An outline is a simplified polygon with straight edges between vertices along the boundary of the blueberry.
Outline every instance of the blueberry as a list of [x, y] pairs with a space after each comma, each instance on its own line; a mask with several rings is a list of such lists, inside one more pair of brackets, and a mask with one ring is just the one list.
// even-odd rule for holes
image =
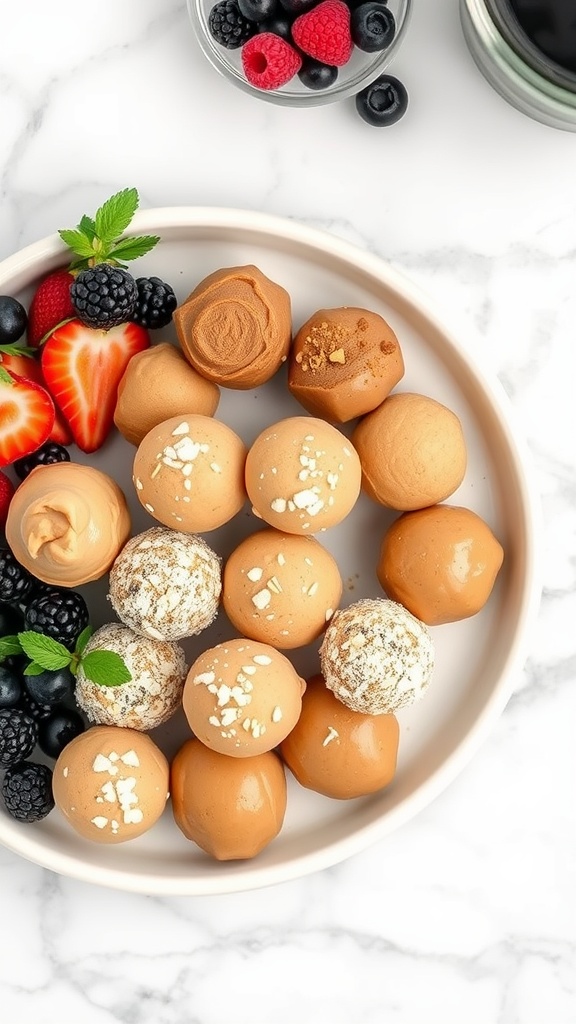
[[27, 315], [25, 310], [21, 303], [13, 297], [4, 295], [0, 295], [0, 344], [6, 345], [16, 343], [27, 329]]
[[12, 606], [4, 603], [0, 603], [0, 637], [11, 636], [19, 632], [23, 629], [23, 616], [18, 608]]
[[365, 52], [376, 52], [386, 49], [393, 41], [396, 30], [394, 15], [383, 3], [373, 0], [362, 4], [352, 11], [350, 30], [353, 41], [357, 47]]
[[34, 702], [43, 706], [53, 706], [73, 699], [75, 688], [75, 679], [68, 667], [53, 671], [45, 671], [36, 675], [26, 675], [24, 679], [26, 690]]
[[48, 718], [39, 723], [38, 743], [42, 751], [49, 757], [56, 759], [62, 751], [73, 739], [84, 731], [85, 727], [84, 721], [78, 713], [71, 709], [62, 709], [56, 711]]
[[279, 0], [282, 7], [290, 14], [296, 17], [297, 16], [308, 11], [317, 4], [318, 0]]
[[382, 75], [356, 95], [355, 101], [357, 111], [368, 124], [375, 126], [386, 126], [397, 122], [405, 114], [408, 104], [408, 96], [405, 86], [395, 77], [388, 75]]
[[277, 0], [237, 0], [238, 6], [241, 13], [248, 20], [256, 23], [272, 18], [277, 12]]
[[22, 694], [22, 685], [18, 674], [10, 668], [4, 664], [0, 665], [0, 708], [14, 708], [20, 701]]
[[309, 89], [316, 90], [320, 90], [325, 89], [333, 85], [338, 76], [338, 68], [320, 62], [310, 57], [305, 57], [302, 62], [302, 66], [298, 72], [298, 76], [303, 85]]
[[286, 13], [281, 11], [272, 17], [257, 24], [257, 30], [259, 33], [270, 32], [284, 39], [289, 42], [292, 42], [291, 35], [291, 29], [292, 21]]

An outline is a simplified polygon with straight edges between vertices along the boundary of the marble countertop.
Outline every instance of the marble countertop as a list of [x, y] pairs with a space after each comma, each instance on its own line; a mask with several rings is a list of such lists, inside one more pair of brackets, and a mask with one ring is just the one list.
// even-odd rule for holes
[[380, 255], [426, 290], [438, 307], [470, 324], [482, 341], [477, 363], [503, 382], [529, 446], [543, 508], [543, 597], [526, 662], [505, 711], [482, 747], [458, 779], [419, 816], [370, 849], [324, 872], [260, 891], [225, 896], [164, 898], [115, 892], [57, 876], [0, 848], [0, 1017], [7, 1024], [382, 1024], [571, 1024], [576, 1018], [576, 833], [574, 812], [576, 675], [576, 472], [573, 358], [576, 311], [576, 136], [545, 127], [518, 113], [493, 92], [476, 69], [462, 39], [456, 0], [416, 0], [410, 30], [391, 70], [406, 83], [411, 99], [407, 116], [392, 129], [369, 128], [347, 102], [300, 112], [257, 101], [230, 86], [213, 71], [194, 42], [182, 0], [100, 0], [99, 5], [22, 0], [3, 11], [0, 74], [0, 258], [70, 223], [121, 187], [137, 185], [143, 207], [180, 205], [223, 206], [265, 211], [327, 230]]

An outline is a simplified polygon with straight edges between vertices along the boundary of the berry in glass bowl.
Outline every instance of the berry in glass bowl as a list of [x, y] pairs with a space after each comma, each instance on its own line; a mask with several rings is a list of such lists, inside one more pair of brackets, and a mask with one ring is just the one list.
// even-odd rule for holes
[[[200, 47], [213, 67], [232, 83], [249, 94], [276, 104], [307, 107], [324, 104], [354, 96], [382, 74], [398, 51], [407, 31], [413, 0], [382, 0], [363, 5], [371, 9], [357, 13], [358, 0], [209, 0], [187, 0], [190, 19]], [[311, 65], [311, 61], [324, 66], [327, 71]]]

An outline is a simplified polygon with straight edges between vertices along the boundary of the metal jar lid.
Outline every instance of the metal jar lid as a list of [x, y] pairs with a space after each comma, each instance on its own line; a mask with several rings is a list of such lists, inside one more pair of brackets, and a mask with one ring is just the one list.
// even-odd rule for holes
[[518, 25], [508, 0], [460, 0], [460, 15], [464, 38], [477, 65], [487, 80], [503, 98], [525, 114], [552, 127], [576, 132], [576, 76], [552, 61], [534, 46]]

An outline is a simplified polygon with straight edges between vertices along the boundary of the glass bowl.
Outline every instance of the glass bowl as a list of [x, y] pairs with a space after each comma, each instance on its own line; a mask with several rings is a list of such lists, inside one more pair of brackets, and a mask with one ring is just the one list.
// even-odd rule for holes
[[338, 69], [338, 76], [332, 85], [322, 90], [312, 90], [303, 85], [297, 75], [285, 85], [275, 90], [258, 89], [246, 80], [242, 67], [241, 48], [227, 49], [216, 41], [210, 32], [208, 24], [210, 12], [217, 0], [187, 0], [188, 11], [197, 40], [204, 54], [215, 69], [227, 79], [244, 91], [256, 97], [279, 105], [309, 107], [345, 99], [355, 95], [381, 75], [397, 52], [406, 34], [412, 7], [412, 0], [388, 0], [386, 5], [395, 17], [396, 32], [390, 45], [383, 50], [373, 53], [362, 51], [356, 45], [347, 64]]

